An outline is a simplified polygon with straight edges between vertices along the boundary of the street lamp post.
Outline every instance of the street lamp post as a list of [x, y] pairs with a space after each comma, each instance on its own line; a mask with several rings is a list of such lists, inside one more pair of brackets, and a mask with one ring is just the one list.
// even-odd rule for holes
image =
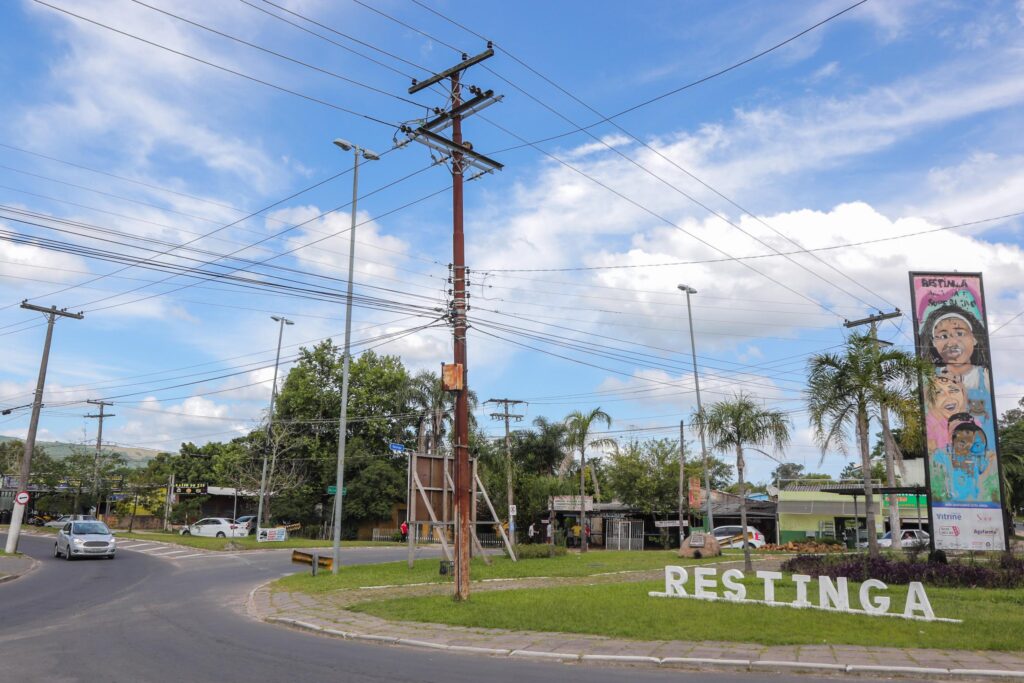
[[373, 152], [340, 138], [334, 140], [334, 144], [344, 151], [352, 151], [354, 160], [348, 274], [343, 355], [343, 373], [339, 427], [333, 533], [333, 552], [332, 573], [337, 575], [340, 564], [341, 525], [344, 488], [344, 462], [346, 442], [350, 352], [354, 262], [357, 209], [359, 157], [369, 160], [378, 160], [379, 156]]
[[[678, 289], [685, 292], [686, 296], [693, 370], [698, 413], [702, 414], [702, 407], [697, 362], [695, 348], [695, 341], [690, 294], [696, 294], [698, 290], [683, 284], [679, 284]], [[714, 521], [712, 511], [712, 495], [710, 481], [710, 465], [706, 445], [704, 431], [699, 424], [698, 431], [700, 438], [702, 454], [704, 463], [705, 485], [707, 490], [706, 511], [706, 523], [708, 532], [714, 529]]]
[[257, 537], [260, 528], [264, 523], [263, 516], [267, 477], [267, 453], [273, 445], [272, 429], [277, 388], [277, 380], [281, 346], [283, 335], [283, 329], [285, 325], [293, 325], [294, 322], [282, 316], [271, 316], [271, 319], [279, 323], [279, 333], [274, 370], [272, 391], [269, 410], [267, 430], [267, 446], [264, 450], [261, 477], [258, 505], [257, 522]]

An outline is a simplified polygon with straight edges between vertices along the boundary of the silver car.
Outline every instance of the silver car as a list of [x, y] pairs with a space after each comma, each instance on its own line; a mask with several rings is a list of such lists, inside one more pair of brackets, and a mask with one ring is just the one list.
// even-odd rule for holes
[[54, 558], [63, 557], [69, 561], [77, 557], [100, 556], [113, 560], [116, 550], [116, 544], [113, 534], [103, 522], [95, 521], [73, 521], [65, 524], [58, 533], [54, 548]]

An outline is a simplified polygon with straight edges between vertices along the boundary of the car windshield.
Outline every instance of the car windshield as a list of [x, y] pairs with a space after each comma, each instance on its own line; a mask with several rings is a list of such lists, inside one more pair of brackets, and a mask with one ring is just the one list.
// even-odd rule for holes
[[885, 532], [883, 536], [881, 537], [884, 541], [885, 540], [891, 539], [892, 535], [891, 532]]
[[100, 534], [105, 535], [109, 534], [109, 531], [105, 524], [98, 522], [81, 522], [73, 524], [72, 533], [77, 534]]

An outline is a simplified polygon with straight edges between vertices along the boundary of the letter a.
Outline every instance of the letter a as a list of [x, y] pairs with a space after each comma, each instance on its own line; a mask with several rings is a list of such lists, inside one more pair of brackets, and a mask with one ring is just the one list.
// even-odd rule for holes
[[922, 584], [919, 582], [911, 582], [908, 587], [907, 600], [904, 613], [905, 617], [915, 616], [915, 612], [921, 612], [924, 620], [934, 620], [935, 616]]

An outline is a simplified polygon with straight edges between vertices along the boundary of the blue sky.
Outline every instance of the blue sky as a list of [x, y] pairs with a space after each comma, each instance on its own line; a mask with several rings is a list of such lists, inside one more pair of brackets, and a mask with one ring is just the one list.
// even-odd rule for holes
[[[843, 342], [843, 319], [908, 305], [908, 270], [980, 270], [986, 275], [999, 410], [1010, 408], [1024, 390], [1024, 329], [1019, 219], [994, 220], [963, 228], [935, 229], [1024, 211], [1024, 143], [1020, 135], [1024, 97], [1024, 3], [869, 2], [743, 67], [589, 128], [594, 137], [577, 130], [753, 56], [849, 6], [853, 2], [650, 3], [624, 16], [621, 4], [283, 0], [210, 3], [46, 0], [81, 16], [222, 67], [217, 69], [29, 1], [6, 3], [0, 11], [0, 145], [0, 228], [11, 238], [34, 236], [141, 256], [137, 236], [205, 250], [205, 255], [175, 249], [159, 259], [177, 266], [233, 252], [284, 267], [272, 272], [320, 288], [340, 289], [347, 261], [351, 172], [243, 221], [229, 224], [352, 167], [330, 140], [340, 136], [383, 154], [402, 138], [396, 126], [423, 118], [446, 100], [438, 90], [407, 95], [408, 85], [495, 41], [497, 55], [468, 73], [467, 82], [505, 97], [465, 124], [465, 138], [506, 167], [466, 186], [466, 233], [471, 282], [470, 382], [479, 396], [527, 399], [527, 419], [601, 406], [615, 417], [614, 437], [674, 436], [694, 405], [682, 281], [697, 287], [693, 311], [706, 402], [744, 391], [793, 414], [794, 444], [782, 458], [835, 473], [846, 460], [833, 452], [819, 468], [800, 396], [807, 355]], [[277, 312], [297, 321], [286, 331], [285, 348], [330, 336], [340, 341], [341, 304], [236, 288], [156, 272], [0, 240], [0, 329], [7, 359], [0, 371], [0, 405], [13, 408], [31, 401], [43, 331], [39, 318], [16, 307], [22, 299], [86, 311], [85, 320], [58, 323], [40, 437], [91, 440], [96, 426], [78, 401], [119, 396], [104, 436], [113, 443], [159, 448], [228, 438], [253, 426], [269, 397]], [[398, 312], [356, 308], [354, 339], [365, 343], [427, 324], [433, 307], [442, 305], [451, 252], [449, 174], [414, 143], [361, 167], [356, 293], [418, 306]], [[400, 355], [409, 367], [435, 369], [450, 357], [450, 332], [438, 327], [399, 337], [377, 349]], [[183, 22], [154, 7], [315, 67], [318, 71]], [[0, 434], [23, 436], [28, 416], [22, 410], [0, 421]], [[882, 337], [908, 346], [910, 319], [883, 326]], [[775, 463], [759, 457], [750, 462], [752, 480], [765, 480]], [[783, 258], [776, 253], [895, 238]]]

